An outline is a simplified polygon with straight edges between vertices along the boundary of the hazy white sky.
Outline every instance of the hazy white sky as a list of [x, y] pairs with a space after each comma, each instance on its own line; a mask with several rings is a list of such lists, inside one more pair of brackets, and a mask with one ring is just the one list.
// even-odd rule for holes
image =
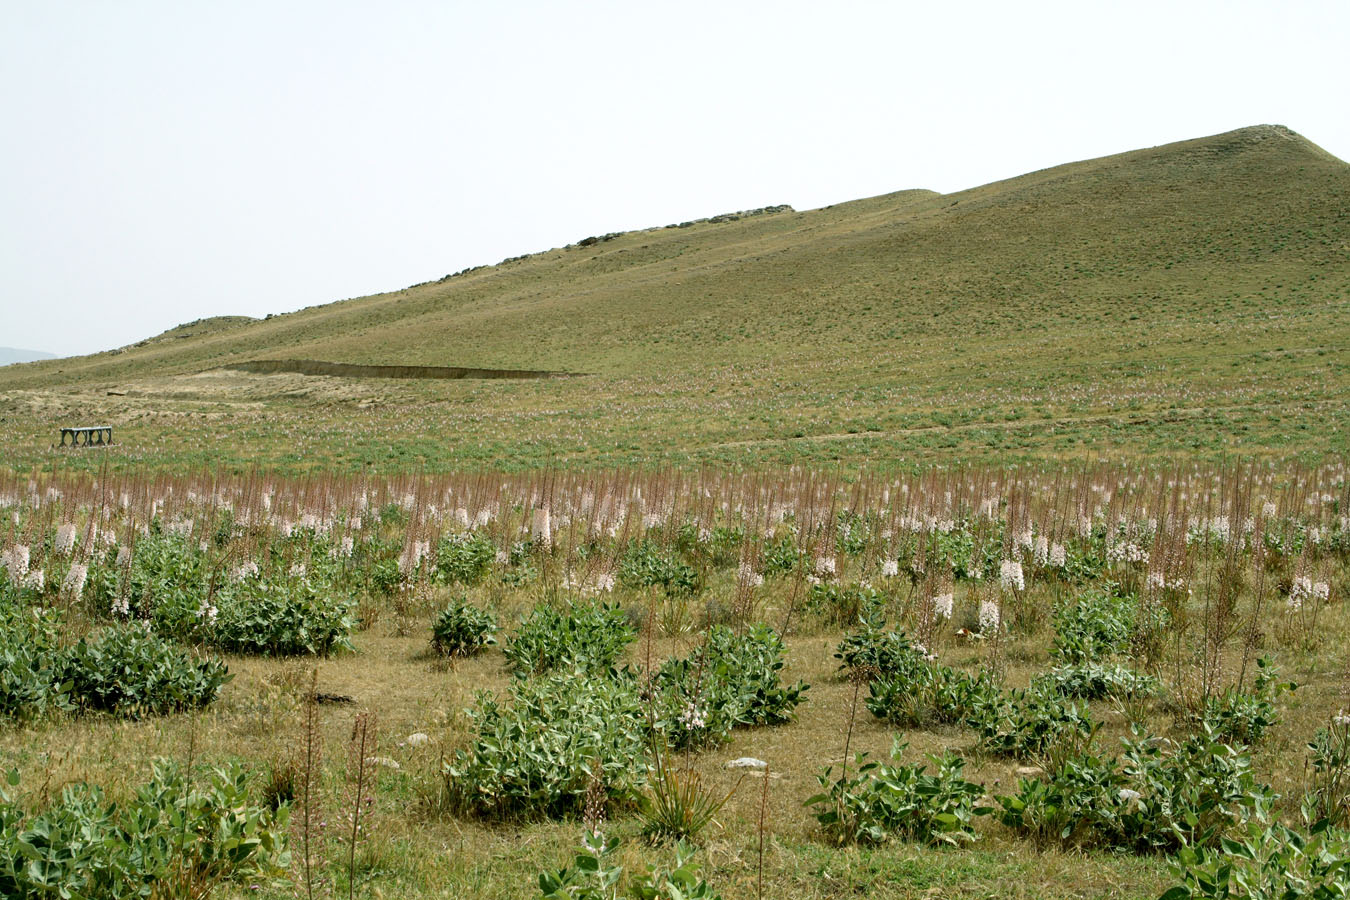
[[913, 187], [952, 191], [1064, 162], [1265, 123], [1285, 124], [1342, 158], [1350, 158], [1350, 2], [944, 2], [588, 3], [380, 2], [0, 0], [0, 344], [74, 355], [123, 345], [195, 318], [221, 314], [263, 315], [398, 287], [594, 235], [783, 202], [802, 209]]

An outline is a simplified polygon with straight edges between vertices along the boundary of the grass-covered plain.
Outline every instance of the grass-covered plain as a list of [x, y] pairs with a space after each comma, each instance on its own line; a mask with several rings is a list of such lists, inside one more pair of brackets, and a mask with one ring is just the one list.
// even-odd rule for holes
[[[539, 876], [571, 866], [586, 827], [621, 842], [601, 867], [624, 866], [620, 888], [676, 857], [674, 842], [651, 839], [657, 759], [701, 796], [730, 798], [689, 839], [707, 889], [725, 897], [1157, 897], [1181, 884], [1177, 859], [1228, 838], [1262, 856], [1326, 818], [1332, 859], [1344, 859], [1350, 780], [1346, 596], [1350, 586], [1350, 525], [1343, 463], [1295, 466], [971, 470], [843, 479], [818, 472], [404, 477], [12, 477], [0, 483], [5, 673], [0, 758], [17, 776], [0, 820], [6, 851], [54, 822], [80, 821], [72, 784], [96, 785], [123, 811], [196, 795], [191, 808], [219, 828], [221, 808], [255, 813], [225, 820], [253, 851], [233, 868], [184, 867], [168, 852], [162, 890], [209, 871], [218, 896], [347, 893], [366, 897], [539, 896]], [[97, 690], [62, 674], [112, 634], [128, 646]], [[948, 752], [965, 762], [936, 795], [906, 791], [945, 770], [926, 757]], [[884, 782], [870, 781], [854, 754], [887, 761], [896, 737], [907, 745]], [[222, 685], [190, 680], [191, 659], [223, 660], [233, 678]], [[134, 828], [122, 830], [117, 851], [83, 848], [103, 860], [141, 848]], [[724, 768], [743, 755], [768, 762], [767, 775]], [[1315, 865], [1274, 857], [1271, 869], [1307, 874]], [[95, 704], [120, 685], [123, 704]], [[1083, 803], [1050, 803], [1059, 790]]]

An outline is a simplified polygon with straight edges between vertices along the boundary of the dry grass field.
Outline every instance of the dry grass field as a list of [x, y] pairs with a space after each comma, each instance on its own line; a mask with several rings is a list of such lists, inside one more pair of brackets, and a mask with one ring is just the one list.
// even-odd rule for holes
[[[780, 207], [584, 240], [407, 288], [260, 319], [221, 315], [104, 354], [0, 367], [0, 868], [0, 897], [265, 897], [1024, 898], [1343, 897], [1350, 888], [1350, 496], [1345, 479], [1350, 371], [1350, 167], [1285, 128], [1262, 126], [1050, 169], [950, 195], [913, 190], [802, 212]], [[559, 371], [571, 378], [383, 378], [348, 365]], [[59, 427], [112, 425], [111, 448], [56, 450]], [[260, 373], [255, 361], [309, 360], [339, 366]], [[583, 834], [604, 834], [606, 853], [583, 850]], [[726, 767], [747, 756], [768, 769]]]

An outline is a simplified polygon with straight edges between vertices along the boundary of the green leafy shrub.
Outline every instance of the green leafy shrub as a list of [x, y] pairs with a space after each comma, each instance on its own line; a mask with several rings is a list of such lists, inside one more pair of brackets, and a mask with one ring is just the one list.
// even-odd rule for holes
[[354, 622], [351, 599], [340, 594], [328, 581], [302, 576], [286, 576], [275, 579], [249, 578], [220, 595], [216, 619], [204, 633], [210, 642], [227, 651], [250, 654], [286, 656], [301, 655], [327, 655], [335, 651], [352, 649], [349, 638]]
[[558, 669], [588, 672], [602, 672], [613, 666], [628, 644], [636, 638], [636, 632], [620, 606], [586, 601], [574, 601], [561, 608], [543, 604], [536, 607], [504, 650], [509, 665], [517, 675], [548, 673]]
[[495, 559], [495, 547], [487, 537], [477, 533], [448, 535], [439, 542], [436, 550], [434, 576], [439, 583], [473, 585], [478, 583], [488, 574]]
[[842, 585], [826, 582], [812, 585], [804, 606], [807, 612], [819, 618], [824, 625], [835, 627], [841, 627], [872, 619], [885, 606], [886, 597], [875, 588], [858, 584]]
[[968, 722], [977, 732], [980, 748], [984, 752], [999, 756], [1023, 758], [1070, 755], [1077, 749], [1085, 748], [1097, 729], [1087, 707], [1066, 700], [1056, 693], [1034, 688], [1027, 690], [1013, 690], [1006, 695], [977, 697]]
[[865, 671], [874, 676], [884, 677], [889, 676], [913, 677], [926, 663], [926, 653], [902, 631], [884, 629], [877, 620], [863, 622], [863, 628], [845, 635], [833, 655], [841, 661], [840, 669], [855, 673]]
[[948, 725], [966, 722], [977, 710], [985, 707], [998, 696], [998, 687], [987, 674], [972, 676], [935, 663], [926, 663], [909, 675], [895, 674], [874, 679], [869, 684], [869, 694], [864, 703], [875, 718], [903, 727], [923, 727], [929, 725]]
[[[841, 844], [878, 844], [895, 837], [919, 842], [956, 844], [974, 840], [973, 819], [990, 811], [975, 804], [984, 793], [983, 787], [962, 778], [964, 759], [951, 753], [929, 759], [936, 767], [935, 774], [926, 774], [926, 765], [891, 765], [866, 759], [867, 753], [858, 753], [856, 776], [833, 778], [831, 766], [816, 777], [824, 791], [805, 801], [831, 838]], [[906, 746], [897, 742], [893, 747], [892, 757], [898, 760]]]
[[581, 811], [591, 781], [597, 777], [608, 801], [625, 804], [634, 801], [646, 777], [646, 747], [643, 712], [633, 676], [614, 672], [614, 678], [580, 678], [571, 673], [558, 673], [537, 678], [514, 680], [512, 701], [506, 705], [484, 693], [469, 713], [476, 734], [469, 748], [458, 750], [444, 770], [449, 795], [466, 810], [497, 818], [527, 815], [563, 816]]
[[432, 646], [436, 652], [446, 656], [472, 656], [488, 646], [496, 643], [495, 634], [497, 626], [492, 614], [469, 604], [466, 597], [450, 604], [438, 615], [432, 630]]
[[[540, 900], [618, 900], [625, 895], [620, 889], [623, 867], [610, 862], [619, 844], [598, 833], [583, 835], [582, 851], [576, 855], [573, 866], [539, 874]], [[628, 885], [627, 896], [641, 900], [720, 900], [720, 896], [700, 877], [700, 866], [693, 861], [694, 850], [683, 843], [677, 843], [674, 864], [669, 870], [651, 866]]]
[[741, 528], [720, 525], [706, 531], [693, 523], [685, 523], [676, 535], [676, 547], [687, 558], [696, 562], [705, 562], [715, 567], [724, 568], [734, 564], [739, 560], [745, 540], [745, 533]]
[[38, 718], [50, 712], [69, 708], [69, 684], [64, 683], [56, 620], [34, 609], [18, 608], [0, 600], [0, 716], [24, 721]]
[[1316, 823], [1306, 835], [1280, 824], [1252, 820], [1239, 835], [1225, 839], [1220, 848], [1182, 846], [1175, 857], [1174, 872], [1181, 883], [1163, 893], [1158, 900], [1300, 900], [1333, 900], [1350, 897], [1350, 833], [1330, 827], [1325, 821]]
[[762, 724], [777, 725], [790, 721], [808, 686], [801, 682], [785, 686], [780, 678], [785, 659], [785, 645], [772, 628], [761, 624], [740, 635], [724, 625], [710, 628], [706, 642], [685, 658], [666, 660], [655, 676], [653, 688], [660, 699], [660, 718], [657, 725], [672, 746], [680, 748], [718, 743], [727, 739], [733, 727]]
[[1151, 697], [1159, 691], [1160, 683], [1156, 677], [1136, 672], [1122, 664], [1090, 662], [1058, 666], [1037, 677], [1033, 682], [1038, 688], [1067, 697], [1087, 699], [1102, 699], [1107, 697], [1136, 698]]
[[631, 544], [619, 562], [618, 573], [620, 582], [631, 588], [661, 587], [670, 595], [693, 596], [701, 588], [699, 576], [695, 569], [672, 555], [663, 553], [658, 545], [649, 541], [639, 541]]
[[1178, 744], [1151, 738], [1126, 739], [1121, 758], [1109, 761], [1087, 753], [1071, 756], [1044, 779], [1021, 779], [1016, 795], [998, 797], [1002, 824], [1033, 837], [1038, 843], [1057, 842], [1069, 845], [1102, 846], [1142, 853], [1173, 852], [1181, 847], [1217, 846], [1231, 830], [1251, 818], [1263, 815], [1275, 799], [1269, 788], [1254, 781], [1250, 757], [1215, 739], [1213, 735], [1202, 733]]
[[[155, 761], [152, 779], [128, 803], [108, 803], [100, 789], [83, 784], [68, 785], [50, 807], [24, 810], [0, 789], [0, 896], [17, 898], [36, 897], [106, 898], [114, 900], [160, 896], [205, 897], [225, 881], [271, 882], [284, 876], [288, 863], [285, 809], [275, 813], [249, 800], [246, 773], [239, 765], [209, 769], [204, 783], [171, 763]], [[11, 787], [18, 784], [18, 771], [11, 771], [7, 780]]]
[[806, 565], [808, 556], [805, 550], [798, 547], [793, 535], [784, 535], [776, 540], [766, 542], [761, 549], [761, 563], [762, 573], [767, 576], [792, 574]]
[[1248, 692], [1230, 688], [1220, 695], [1208, 699], [1201, 713], [1201, 726], [1223, 741], [1254, 746], [1260, 742], [1268, 730], [1278, 724], [1280, 718], [1276, 700], [1280, 693], [1296, 691], [1297, 685], [1292, 682], [1278, 682], [1275, 668], [1265, 657], [1258, 659], [1258, 669], [1252, 691]]
[[1334, 716], [1327, 726], [1318, 730], [1308, 745], [1308, 788], [1305, 797], [1305, 806], [1309, 811], [1308, 817], [1313, 821], [1326, 820], [1331, 826], [1343, 828], [1350, 824], [1350, 717], [1342, 711]]
[[1080, 664], [1100, 661], [1128, 650], [1134, 627], [1136, 602], [1133, 597], [1118, 597], [1108, 590], [1095, 589], [1086, 592], [1075, 600], [1061, 605], [1055, 610], [1053, 621], [1055, 636], [1050, 656], [1065, 664]]
[[200, 660], [136, 624], [109, 626], [92, 640], [82, 640], [66, 652], [60, 662], [60, 681], [69, 684], [71, 698], [82, 709], [111, 711], [126, 715], [159, 714], [204, 706], [216, 698], [221, 688], [230, 678], [224, 664], [214, 660]]

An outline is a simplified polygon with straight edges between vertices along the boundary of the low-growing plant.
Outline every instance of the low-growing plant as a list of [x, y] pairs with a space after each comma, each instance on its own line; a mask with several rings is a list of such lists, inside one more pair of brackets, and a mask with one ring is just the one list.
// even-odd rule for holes
[[455, 533], [445, 537], [438, 543], [435, 556], [434, 577], [439, 583], [473, 585], [478, 584], [490, 571], [496, 555], [495, 547], [487, 537], [478, 533]]
[[[832, 766], [816, 777], [824, 791], [805, 801], [832, 840], [841, 844], [880, 844], [892, 838], [953, 845], [974, 840], [973, 820], [991, 810], [974, 805], [984, 794], [984, 788], [963, 778], [964, 759], [951, 753], [929, 759], [936, 767], [935, 774], [926, 774], [927, 765], [892, 765], [867, 759], [867, 753], [856, 754], [856, 775], [834, 777]], [[895, 741], [891, 756], [898, 761], [906, 745]]]
[[652, 541], [640, 541], [631, 544], [620, 560], [618, 570], [619, 579], [622, 584], [635, 589], [658, 587], [673, 595], [693, 596], [701, 587], [698, 571], [672, 554], [663, 553], [660, 547]]
[[740, 784], [741, 778], [724, 794], [714, 793], [704, 786], [700, 774], [691, 767], [673, 765], [669, 751], [654, 744], [651, 754], [651, 765], [646, 789], [639, 797], [638, 803], [643, 833], [651, 838], [659, 840], [694, 841], [731, 797]]
[[1140, 853], [1173, 852], [1182, 847], [1218, 846], [1234, 828], [1267, 812], [1275, 798], [1270, 788], [1255, 781], [1249, 756], [1216, 739], [1211, 733], [1201, 733], [1179, 743], [1143, 736], [1125, 740], [1122, 756], [1110, 761], [1087, 752], [1070, 756], [1043, 779], [1020, 779], [1018, 794], [999, 797], [1001, 823], [1032, 837], [1040, 844], [1056, 842], [1068, 845], [1103, 846]]
[[976, 730], [980, 749], [992, 755], [1017, 758], [1050, 760], [1068, 756], [1079, 750], [1086, 750], [1097, 728], [1087, 707], [1068, 701], [1058, 694], [1041, 689], [1032, 688], [1027, 690], [1014, 690], [1005, 695], [976, 697], [968, 723]]
[[805, 608], [807, 612], [819, 618], [823, 624], [834, 627], [847, 626], [858, 622], [874, 619], [885, 606], [886, 598], [882, 593], [873, 587], [855, 584], [844, 585], [828, 582], [813, 584], [807, 597]]
[[597, 673], [612, 667], [626, 647], [636, 638], [636, 632], [623, 609], [617, 605], [591, 601], [574, 601], [560, 607], [544, 604], [536, 607], [504, 649], [508, 664], [516, 675], [540, 674], [561, 670]]
[[1350, 825], [1350, 716], [1343, 711], [1336, 714], [1326, 726], [1318, 730], [1308, 744], [1307, 785], [1304, 804], [1309, 810], [1308, 818], [1312, 821], [1326, 820], [1333, 827], [1343, 828]]
[[[620, 886], [624, 869], [611, 861], [619, 844], [597, 831], [584, 834], [582, 840], [582, 852], [576, 853], [573, 866], [541, 873], [539, 877], [540, 900], [618, 900], [625, 895]], [[683, 842], [676, 845], [674, 865], [668, 869], [652, 866], [628, 884], [628, 895], [639, 900], [720, 900], [720, 896], [700, 876], [700, 866], [693, 861], [694, 851]]]
[[1068, 697], [1087, 699], [1122, 698], [1128, 699], [1149, 697], [1155, 695], [1161, 686], [1159, 680], [1153, 676], [1136, 672], [1127, 666], [1117, 663], [1085, 662], [1058, 666], [1037, 677], [1034, 682], [1037, 687]]
[[902, 727], [921, 727], [929, 725], [947, 725], [963, 723], [999, 696], [999, 689], [989, 673], [970, 675], [930, 661], [907, 676], [902, 674], [880, 677], [871, 681], [865, 704], [874, 717]]
[[1220, 739], [1233, 743], [1255, 745], [1261, 741], [1269, 729], [1278, 724], [1280, 717], [1276, 700], [1281, 693], [1292, 693], [1298, 688], [1295, 682], [1277, 682], [1277, 670], [1266, 657], [1257, 660], [1258, 669], [1251, 692], [1231, 687], [1222, 693], [1207, 700], [1201, 713], [1201, 726]]
[[68, 709], [70, 685], [64, 681], [61, 662], [62, 656], [58, 636], [58, 622], [55, 614], [38, 609], [18, 608], [0, 600], [0, 716], [23, 721], [35, 719], [54, 711]]
[[634, 676], [615, 672], [612, 677], [579, 677], [569, 672], [513, 681], [511, 702], [504, 704], [488, 693], [480, 695], [474, 708], [468, 711], [475, 733], [469, 748], [458, 750], [443, 769], [448, 795], [468, 811], [495, 818], [534, 815], [557, 817], [580, 811], [591, 783], [597, 779], [608, 803], [631, 804], [646, 779], [646, 741], [643, 713]]
[[221, 688], [231, 678], [224, 663], [209, 659], [197, 659], [184, 650], [148, 631], [139, 624], [111, 625], [93, 638], [81, 640], [64, 654], [60, 666], [60, 682], [68, 683], [72, 701], [81, 709], [110, 711], [125, 715], [160, 714], [205, 706], [217, 697]]
[[1316, 822], [1306, 834], [1277, 823], [1254, 819], [1239, 834], [1224, 839], [1220, 847], [1183, 847], [1178, 850], [1173, 868], [1180, 883], [1164, 892], [1158, 900], [1300, 900], [1333, 900], [1350, 897], [1350, 833], [1332, 827], [1325, 821]]
[[1064, 664], [1078, 664], [1100, 661], [1128, 650], [1134, 627], [1136, 602], [1134, 598], [1118, 596], [1109, 588], [1088, 590], [1075, 599], [1059, 605], [1054, 612], [1053, 621], [1055, 636], [1050, 655]]
[[302, 576], [286, 576], [275, 579], [249, 578], [220, 595], [214, 623], [207, 623], [204, 633], [211, 644], [231, 652], [275, 656], [322, 655], [351, 649], [350, 632], [355, 623], [351, 600], [326, 581]]
[[673, 747], [680, 748], [718, 743], [727, 739], [733, 726], [776, 725], [790, 721], [808, 686], [800, 681], [784, 686], [781, 676], [786, 650], [779, 635], [767, 625], [760, 624], [739, 635], [726, 626], [710, 627], [706, 642], [685, 658], [667, 660], [655, 675], [651, 689], [659, 701], [657, 727]]
[[471, 656], [496, 643], [495, 633], [498, 629], [492, 613], [469, 604], [465, 596], [448, 605], [437, 617], [432, 628], [432, 647], [436, 652], [445, 656]]
[[[238, 764], [207, 770], [204, 780], [174, 763], [156, 760], [151, 778], [128, 803], [110, 804], [99, 788], [80, 783], [69, 786], [46, 808], [22, 809], [0, 788], [0, 896], [18, 898], [35, 897], [139, 898], [146, 897], [204, 898], [225, 881], [273, 882], [284, 876], [290, 858], [286, 846], [286, 809], [271, 810], [250, 800], [246, 772]], [[19, 785], [18, 771], [9, 772], [9, 786]]]

